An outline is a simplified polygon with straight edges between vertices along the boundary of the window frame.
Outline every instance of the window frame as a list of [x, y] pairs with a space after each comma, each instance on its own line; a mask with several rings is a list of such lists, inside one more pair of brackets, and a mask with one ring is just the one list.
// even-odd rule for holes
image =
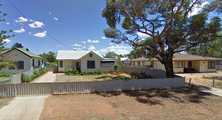
[[[174, 68], [183, 68], [183, 61], [175, 61], [174, 66]], [[180, 65], [179, 62], [180, 63], [182, 63], [181, 67]], [[177, 63], [179, 64], [176, 64]]]
[[90, 52], [89, 57], [93, 57], [93, 54], [91, 53]]
[[[216, 62], [214, 61], [208, 61], [208, 69], [215, 69], [216, 67]], [[214, 64], [213, 65], [213, 63], [214, 63]], [[211, 66], [210, 67], [210, 65], [211, 65]]]
[[[93, 60], [88, 60], [87, 63], [87, 69], [95, 69], [96, 65], [95, 66], [95, 61]], [[93, 67], [89, 66], [90, 62], [94, 63], [94, 65], [93, 65], [91, 66]]]
[[[21, 70], [24, 69], [24, 61], [17, 61], [19, 62], [14, 62], [14, 63], [17, 68], [17, 69]], [[9, 67], [9, 70], [15, 70], [15, 68], [13, 67]]]
[[[192, 61], [188, 61], [188, 67], [191, 67], [192, 67]], [[191, 65], [191, 66], [190, 66], [190, 65]]]
[[63, 61], [59, 61], [59, 67], [62, 68], [63, 68]]

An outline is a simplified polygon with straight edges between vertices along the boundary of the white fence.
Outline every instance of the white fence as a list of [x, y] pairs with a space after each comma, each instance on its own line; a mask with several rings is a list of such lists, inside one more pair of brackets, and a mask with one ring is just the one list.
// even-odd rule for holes
[[162, 88], [166, 88], [171, 87], [169, 88], [178, 87], [184, 87], [185, 85], [185, 78], [165, 78], [161, 79], [149, 79], [129, 80], [125, 80], [127, 81], [121, 80], [101, 81], [95, 81], [75, 82], [66, 82], [46, 83], [30, 83], [10, 84], [0, 84], [0, 96], [5, 97], [11, 97], [25, 95], [42, 95], [46, 94], [63, 93], [85, 92], [90, 92], [109, 91], [126, 90], [141, 89]]
[[[18, 74], [11, 75], [10, 78], [10, 83], [21, 83], [21, 73], [16, 73]], [[21, 72], [30, 77], [33, 73], [35, 70], [39, 70], [40, 68], [32, 70], [31, 70], [23, 72]]]

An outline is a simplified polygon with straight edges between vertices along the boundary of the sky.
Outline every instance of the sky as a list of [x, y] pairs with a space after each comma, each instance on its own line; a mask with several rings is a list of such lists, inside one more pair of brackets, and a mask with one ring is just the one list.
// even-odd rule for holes
[[[118, 54], [128, 54], [132, 49], [132, 47], [128, 45], [123, 43], [119, 44], [111, 43], [111, 39], [104, 36], [103, 29], [108, 28], [105, 18], [102, 18], [101, 11], [105, 6], [105, 0], [64, 0], [66, 1], [58, 0], [8, 0], [17, 8], [14, 8], [7, 0], [2, 0], [0, 3], [3, 5], [0, 7], [2, 12], [9, 14], [3, 18], [7, 20], [4, 22], [0, 22], [0, 26], [2, 30], [12, 30], [15, 37], [9, 38], [4, 42], [7, 42], [4, 47], [11, 47], [15, 43], [21, 43], [24, 47], [28, 48], [30, 52], [37, 54], [47, 53], [50, 51], [56, 52], [59, 50], [99, 50], [104, 56], [108, 51], [113, 51]], [[200, 9], [196, 9], [189, 15], [195, 15]], [[139, 33], [138, 34], [142, 39], [148, 36]], [[23, 14], [24, 16], [20, 15]]]

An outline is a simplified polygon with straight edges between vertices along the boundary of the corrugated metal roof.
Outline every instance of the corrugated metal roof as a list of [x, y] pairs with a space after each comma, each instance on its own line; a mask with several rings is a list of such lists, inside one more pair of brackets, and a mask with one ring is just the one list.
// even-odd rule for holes
[[67, 50], [58, 50], [56, 60], [78, 60], [90, 53], [91, 53], [91, 52], [95, 54], [103, 59], [104, 59], [102, 55], [99, 51], [81, 51]]
[[[196, 61], [194, 60], [199, 61], [205, 61], [216, 60], [214, 61], [218, 60], [222, 60], [221, 58], [206, 57], [195, 55], [183, 54], [179, 53], [175, 53], [173, 56], [173, 61]], [[141, 58], [134, 59], [129, 61], [149, 61], [149, 58], [139, 57]], [[155, 58], [151, 58], [150, 61], [159, 61]]]
[[43, 58], [29, 51], [28, 52], [28, 48], [12, 48], [12, 49], [5, 51], [5, 53], [3, 54], [5, 54], [15, 49], [16, 50], [17, 50], [32, 58], [34, 57], [35, 58]]

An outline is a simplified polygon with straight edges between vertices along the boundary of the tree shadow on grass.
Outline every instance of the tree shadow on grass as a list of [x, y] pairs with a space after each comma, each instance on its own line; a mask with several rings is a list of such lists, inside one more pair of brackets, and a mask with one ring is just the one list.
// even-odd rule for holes
[[123, 91], [113, 92], [99, 92], [96, 94], [105, 97], [119, 96], [119, 95], [123, 94], [130, 97], [134, 97], [136, 101], [137, 101], [144, 104], [155, 105], [163, 105], [162, 101], [163, 101], [166, 99], [172, 100], [173, 102], [180, 103], [202, 103], [202, 100], [205, 99], [210, 99], [206, 96], [211, 96], [211, 94], [198, 91], [199, 90], [192, 89], [188, 89], [186, 90], [178, 88], [174, 89], [170, 88], [172, 89], [158, 89], [140, 90]]

